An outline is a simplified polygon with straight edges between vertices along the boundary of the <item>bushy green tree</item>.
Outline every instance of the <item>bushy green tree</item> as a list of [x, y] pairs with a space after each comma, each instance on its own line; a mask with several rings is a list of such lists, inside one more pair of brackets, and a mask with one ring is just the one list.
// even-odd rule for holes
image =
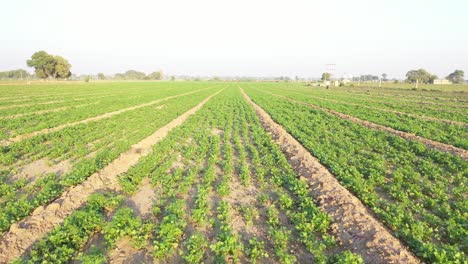
[[119, 73], [115, 75], [115, 79], [134, 80], [142, 80], [147, 78], [146, 74], [143, 72], [138, 71], [134, 70], [129, 70], [124, 73]]
[[148, 79], [153, 80], [161, 80], [165, 77], [164, 76], [162, 71], [155, 71], [157, 72], [152, 72], [152, 73], [148, 75]]
[[321, 80], [324, 81], [330, 80], [330, 73], [325, 72], [323, 73], [322, 74]]
[[51, 55], [44, 51], [38, 51], [32, 55], [30, 60], [27, 60], [27, 66], [35, 68], [35, 73], [38, 78], [67, 78], [71, 76], [70, 67], [71, 69], [71, 64], [64, 58], [60, 56], [55, 56]]
[[424, 69], [421, 69], [417, 70], [412, 70], [407, 72], [406, 77], [407, 77], [406, 81], [410, 83], [416, 83], [417, 81], [420, 83], [424, 83], [428, 84], [429, 83], [433, 83], [436, 78], [437, 80], [437, 76], [432, 74], [428, 72]]
[[100, 80], [105, 80], [106, 78], [106, 76], [102, 73], [98, 73], [97, 78]]
[[446, 79], [450, 80], [453, 83], [459, 84], [464, 82], [464, 71], [460, 70], [455, 70], [455, 71], [447, 76]]

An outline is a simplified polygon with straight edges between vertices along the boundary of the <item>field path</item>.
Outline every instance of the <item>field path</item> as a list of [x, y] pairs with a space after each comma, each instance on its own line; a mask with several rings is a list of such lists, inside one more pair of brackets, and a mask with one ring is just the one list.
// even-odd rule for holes
[[274, 96], [278, 97], [300, 104], [322, 111], [332, 114], [340, 118], [345, 119], [364, 126], [381, 131], [387, 132], [405, 139], [418, 141], [426, 145], [427, 147], [439, 150], [439, 151], [451, 153], [455, 155], [460, 157], [465, 160], [468, 160], [468, 151], [454, 146], [452, 145], [446, 144], [415, 135], [415, 134], [405, 132], [381, 125], [349, 115], [333, 110], [325, 108], [312, 104], [292, 99], [284, 96], [262, 91], [262, 92], [270, 94]]
[[197, 105], [170, 122], [156, 131], [150, 136], [135, 144], [127, 151], [123, 153], [116, 159], [105, 167], [100, 171], [91, 175], [86, 181], [71, 188], [64, 192], [58, 199], [44, 207], [39, 207], [35, 209], [31, 215], [19, 222], [12, 225], [9, 231], [0, 237], [0, 263], [10, 262], [24, 254], [37, 241], [49, 232], [56, 226], [62, 223], [66, 217], [82, 206], [86, 201], [89, 195], [98, 191], [104, 190], [111, 191], [120, 191], [120, 186], [117, 176], [125, 172], [133, 166], [137, 164], [142, 157], [146, 156], [151, 152], [154, 145], [166, 137], [171, 130], [180, 125], [190, 116], [194, 114], [214, 96], [220, 93], [222, 89], [206, 98]]
[[130, 107], [107, 113], [93, 117], [87, 118], [79, 121], [68, 123], [51, 128], [44, 129], [42, 130], [16, 136], [12, 138], [0, 141], [0, 146], [7, 146], [19, 141], [33, 137], [38, 135], [45, 134], [61, 130], [65, 128], [94, 121], [96, 121], [107, 118], [129, 111], [148, 106], [164, 101], [175, 98], [199, 92], [204, 90], [211, 89], [209, 88], [205, 88], [198, 90], [189, 92], [167, 97], [142, 104]]
[[281, 126], [273, 121], [269, 114], [253, 102], [241, 87], [241, 92], [250, 105], [252, 105], [260, 119], [262, 124], [266, 131], [272, 134], [274, 141], [278, 144], [297, 174], [309, 183], [316, 200], [319, 204], [320, 208], [329, 214], [333, 220], [332, 232], [344, 246], [361, 255], [366, 263], [419, 263], [420, 261], [397, 239], [377, 220], [373, 216], [361, 202], [358, 198], [357, 198], [341, 185], [335, 177], [292, 136]]

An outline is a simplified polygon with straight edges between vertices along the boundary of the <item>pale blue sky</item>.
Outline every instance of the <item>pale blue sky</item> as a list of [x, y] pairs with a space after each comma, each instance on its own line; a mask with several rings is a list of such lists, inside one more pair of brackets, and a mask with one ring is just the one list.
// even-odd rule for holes
[[64, 56], [73, 64], [72, 72], [80, 74], [102, 72], [109, 74], [134, 69], [148, 72], [161, 69], [169, 74], [270, 76], [281, 75], [317, 77], [325, 70], [328, 63], [336, 64], [336, 75], [369, 73], [376, 74], [387, 73], [392, 77], [402, 77], [409, 69], [424, 68], [442, 77], [455, 69], [468, 70], [468, 0], [333, 0], [309, 1], [247, 0], [228, 1], [218, 0], [176, 0], [166, 1], [134, 0], [130, 1], [108, 0], [40, 0], [1, 0], [0, 19], [0, 70], [26, 67], [25, 62], [35, 51], [42, 50]]

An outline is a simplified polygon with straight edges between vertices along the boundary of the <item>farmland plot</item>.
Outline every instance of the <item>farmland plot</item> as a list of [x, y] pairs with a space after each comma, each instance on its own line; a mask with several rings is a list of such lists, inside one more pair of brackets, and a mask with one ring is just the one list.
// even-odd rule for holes
[[[71, 90], [60, 86], [35, 89], [20, 87], [15, 95], [0, 90], [0, 123], [5, 124], [0, 151], [0, 262], [31, 263], [237, 263], [419, 263], [463, 263], [466, 255], [466, 188], [468, 172], [468, 161], [455, 154], [434, 149], [416, 140], [410, 140], [332, 115], [329, 110], [345, 112], [350, 115], [361, 113], [342, 106], [340, 96], [358, 97], [348, 105], [360, 103], [359, 90], [337, 92], [336, 98], [324, 91], [318, 94], [297, 85], [198, 83], [116, 83], [82, 86], [83, 90]], [[436, 111], [426, 114], [421, 124], [427, 125], [431, 118], [456, 122], [463, 122], [463, 102], [441, 95], [442, 101], [413, 95], [410, 99], [454, 106], [447, 110], [461, 114], [451, 119]], [[401, 110], [422, 117], [396, 99], [391, 106], [379, 102], [381, 94], [369, 100], [367, 112], [390, 113]], [[463, 125], [448, 143], [463, 142]], [[369, 115], [359, 117], [383, 125], [388, 124]], [[433, 127], [444, 133], [445, 126]], [[22, 122], [29, 122], [27, 127], [17, 126]]]

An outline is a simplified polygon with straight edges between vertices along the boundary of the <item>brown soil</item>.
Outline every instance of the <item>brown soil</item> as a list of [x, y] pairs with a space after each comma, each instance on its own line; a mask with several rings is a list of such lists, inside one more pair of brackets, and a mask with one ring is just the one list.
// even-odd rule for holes
[[148, 137], [137, 143], [100, 171], [90, 176], [86, 181], [67, 190], [55, 201], [44, 207], [39, 207], [34, 210], [30, 216], [11, 226], [9, 231], [3, 234], [0, 238], [0, 259], [5, 260], [7, 262], [11, 261], [25, 253], [33, 244], [49, 232], [56, 226], [62, 223], [65, 218], [84, 204], [90, 194], [103, 190], [120, 191], [120, 186], [117, 176], [125, 172], [131, 167], [137, 164], [140, 158], [148, 155], [152, 150], [153, 145], [162, 140], [171, 130], [180, 125], [190, 116], [196, 112], [214, 96], [222, 91], [219, 91], [206, 98], [197, 105], [159, 129]]
[[352, 251], [361, 255], [366, 263], [419, 263], [420, 261], [397, 239], [378, 221], [374, 217], [361, 202], [338, 182], [334, 176], [295, 139], [283, 128], [272, 120], [270, 116], [261, 108], [252, 101], [241, 89], [244, 98], [252, 105], [260, 119], [262, 124], [267, 131], [272, 134], [274, 140], [280, 147], [288, 159], [293, 168], [298, 175], [309, 183], [314, 197], [318, 202], [322, 210], [328, 213], [333, 220], [332, 231], [341, 243]]
[[106, 113], [101, 115], [89, 118], [74, 122], [68, 123], [51, 128], [44, 129], [39, 131], [37, 131], [30, 133], [19, 135], [15, 137], [0, 141], [0, 146], [6, 146], [10, 145], [15, 142], [30, 138], [37, 135], [45, 134], [61, 130], [68, 127], [74, 126], [80, 124], [84, 124], [89, 122], [96, 121], [107, 118], [129, 111], [137, 109], [155, 104], [160, 102], [179, 97], [199, 92], [210, 88], [208, 88], [198, 90], [167, 97], [146, 103], [126, 108], [111, 112]]
[[89, 104], [84, 104], [71, 106], [61, 107], [49, 109], [41, 110], [40, 111], [24, 113], [7, 116], [0, 117], [0, 119], [12, 119], [21, 117], [25, 116], [34, 115], [38, 115], [46, 113], [57, 112], [72, 108], [77, 108], [86, 106], [94, 104], [97, 104], [95, 103], [87, 103]]
[[132, 246], [131, 241], [127, 238], [123, 238], [118, 241], [115, 248], [109, 252], [109, 263], [122, 264], [134, 264], [149, 263], [153, 263], [153, 260], [149, 252], [145, 250], [138, 249]]
[[149, 178], [146, 177], [143, 181], [142, 184], [137, 193], [130, 197], [126, 203], [131, 208], [135, 211], [135, 214], [145, 219], [149, 218], [151, 215], [152, 208], [154, 201], [156, 198], [156, 194], [153, 187], [151, 185]]
[[448, 152], [460, 157], [465, 160], [468, 160], [468, 151], [451, 145], [438, 142], [422, 137], [418, 136], [414, 134], [401, 131], [388, 127], [381, 125], [365, 120], [336, 111], [320, 107], [312, 104], [299, 101], [283, 96], [270, 93], [275, 96], [280, 97], [293, 102], [308, 106], [309, 107], [329, 113], [339, 117], [367, 127], [373, 129], [386, 132], [400, 137], [405, 139], [418, 141], [424, 144], [428, 147], [444, 152]]
[[35, 103], [24, 104], [16, 105], [0, 106], [0, 110], [2, 109], [6, 109], [17, 108], [30, 106], [41, 105], [52, 104], [57, 103], [64, 102], [64, 100], [57, 100], [55, 101], [49, 101], [45, 102]]
[[58, 175], [62, 175], [67, 173], [72, 169], [72, 165], [69, 160], [65, 160], [55, 164], [47, 159], [41, 159], [32, 162], [19, 168], [19, 173], [14, 175], [12, 178], [13, 181], [22, 178], [27, 178], [31, 181], [33, 181], [39, 176], [45, 174], [54, 173]]

